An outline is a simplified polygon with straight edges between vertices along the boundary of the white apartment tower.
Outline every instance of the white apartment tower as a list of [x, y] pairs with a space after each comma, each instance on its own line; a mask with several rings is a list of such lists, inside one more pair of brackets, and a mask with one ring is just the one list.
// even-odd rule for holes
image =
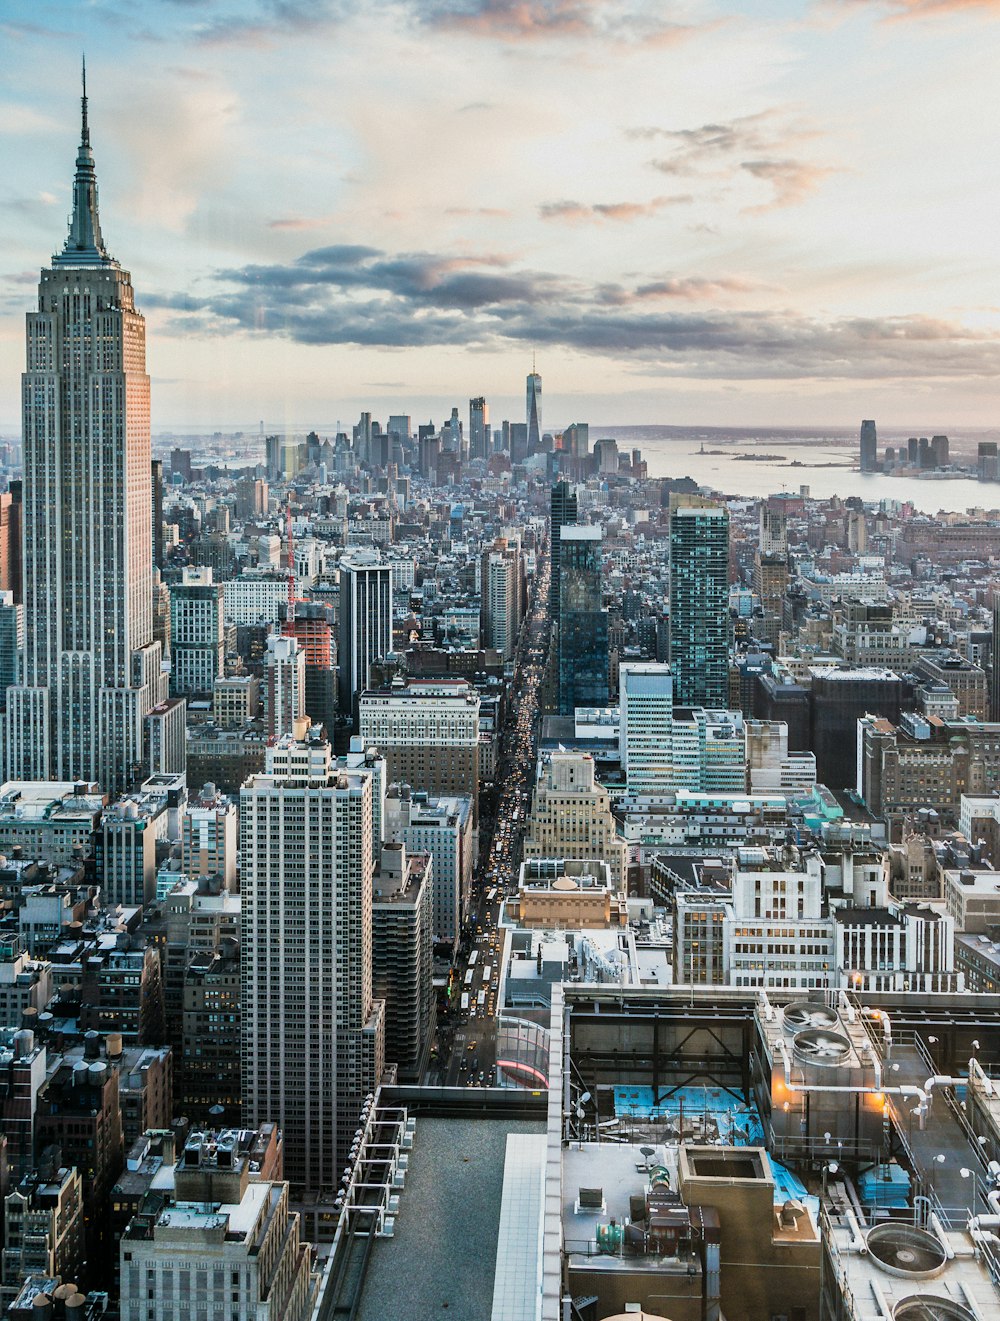
[[505, 662], [513, 660], [521, 622], [520, 601], [520, 554], [516, 547], [508, 547], [502, 541], [483, 554], [481, 562], [481, 633], [483, 646], [495, 648]]
[[354, 695], [369, 685], [369, 668], [373, 661], [383, 658], [392, 650], [392, 629], [393, 607], [392, 574], [390, 565], [382, 562], [378, 552], [361, 552], [340, 561], [339, 685], [340, 710], [345, 713], [352, 712]]
[[113, 795], [141, 778], [145, 758], [143, 717], [167, 695], [159, 642], [153, 641], [149, 379], [146, 373], [144, 317], [136, 310], [130, 276], [106, 251], [99, 220], [96, 175], [90, 143], [84, 82], [81, 141], [77, 157], [69, 235], [63, 249], [41, 273], [37, 310], [27, 314], [27, 360], [22, 382], [24, 455], [23, 530], [25, 645], [19, 685], [8, 689], [3, 739], [7, 778], [98, 782]]
[[620, 717], [619, 734], [620, 753], [629, 793], [648, 794], [662, 793], [674, 786], [671, 743], [673, 700], [673, 683], [669, 666], [658, 663], [629, 662], [621, 665], [619, 672]]
[[287, 736], [268, 750], [266, 773], [249, 777], [241, 791], [241, 965], [244, 1118], [249, 1124], [276, 1121], [285, 1137], [285, 1174], [297, 1192], [334, 1199], [364, 1099], [380, 1081], [384, 1063], [384, 1004], [372, 996], [373, 776], [367, 770], [338, 768], [327, 743]]
[[267, 649], [264, 659], [268, 730], [270, 736], [276, 739], [292, 732], [296, 721], [307, 715], [305, 707], [306, 655], [295, 637], [273, 634], [267, 638]]

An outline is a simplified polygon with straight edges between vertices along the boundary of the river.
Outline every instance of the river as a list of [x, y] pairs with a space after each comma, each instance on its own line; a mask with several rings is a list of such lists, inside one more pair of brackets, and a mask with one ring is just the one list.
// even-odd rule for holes
[[[590, 435], [616, 434], [620, 452], [635, 446], [641, 449], [651, 477], [679, 477], [687, 475], [702, 485], [732, 496], [760, 497], [783, 491], [798, 492], [800, 486], [808, 486], [812, 498], [859, 496], [868, 503], [886, 500], [912, 504], [916, 509], [929, 513], [1000, 508], [1000, 485], [967, 478], [922, 478], [860, 472], [856, 466], [857, 445], [846, 446], [819, 436], [809, 440], [784, 438], [781, 434], [747, 433], [745, 439], [725, 439], [703, 432], [672, 436], [649, 434], [656, 429], [624, 428], [602, 432], [592, 427]], [[785, 455], [785, 462], [737, 458], [737, 455]], [[880, 452], [894, 440], [880, 441]], [[803, 466], [789, 466], [795, 460]], [[702, 434], [705, 452], [701, 454]]]

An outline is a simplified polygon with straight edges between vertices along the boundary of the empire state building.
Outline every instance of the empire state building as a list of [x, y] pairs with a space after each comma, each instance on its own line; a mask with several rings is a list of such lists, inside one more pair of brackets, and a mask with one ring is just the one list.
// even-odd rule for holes
[[147, 763], [144, 716], [167, 695], [160, 642], [153, 642], [149, 380], [145, 365], [145, 322], [135, 307], [130, 276], [107, 251], [100, 226], [95, 165], [90, 143], [84, 80], [81, 141], [76, 160], [72, 218], [64, 247], [41, 272], [37, 308], [26, 317], [26, 370], [22, 379], [24, 476], [23, 487], [23, 553], [25, 640], [17, 686], [7, 689], [3, 767], [6, 779], [96, 780], [114, 794], [142, 777]]

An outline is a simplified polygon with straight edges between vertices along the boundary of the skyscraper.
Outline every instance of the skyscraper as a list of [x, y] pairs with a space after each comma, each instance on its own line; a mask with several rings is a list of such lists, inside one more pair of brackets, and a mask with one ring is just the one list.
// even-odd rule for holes
[[601, 527], [570, 524], [560, 528], [560, 589], [558, 615], [558, 672], [559, 714], [572, 716], [577, 706], [600, 707], [608, 703], [608, 613], [602, 607]]
[[862, 472], [875, 472], [878, 467], [877, 441], [876, 424], [874, 420], [863, 420], [861, 425], [860, 438], [860, 468]]
[[489, 456], [491, 448], [491, 435], [489, 423], [489, 406], [484, 397], [470, 399], [469, 458], [474, 459], [485, 459]]
[[379, 1083], [384, 1065], [384, 1005], [372, 995], [373, 776], [369, 771], [338, 768], [325, 741], [302, 742], [287, 736], [267, 751], [267, 773], [251, 776], [241, 788], [242, 935], [241, 960], [244, 1119], [255, 1126], [268, 1119], [278, 1122], [285, 1141], [284, 1172], [294, 1188], [334, 1199], [365, 1095]]
[[655, 663], [630, 662], [621, 664], [619, 671], [620, 722], [619, 729], [619, 747], [629, 793], [662, 793], [674, 786], [673, 768], [671, 764], [671, 736], [673, 701], [673, 684], [669, 666]]
[[676, 705], [728, 708], [728, 638], [729, 628], [728, 589], [729, 519], [725, 508], [691, 497], [671, 508], [670, 525], [670, 661]]
[[495, 544], [484, 552], [481, 559], [481, 646], [496, 648], [505, 662], [513, 659], [521, 624], [521, 606], [522, 586], [521, 553], [516, 544], [510, 545], [500, 537]]
[[23, 377], [24, 463], [23, 513], [25, 646], [19, 686], [9, 688], [3, 738], [7, 777], [98, 781], [113, 794], [140, 778], [145, 763], [144, 716], [167, 695], [159, 642], [153, 641], [149, 381], [145, 367], [145, 323], [135, 306], [130, 276], [108, 253], [101, 231], [94, 159], [91, 151], [84, 82], [81, 141], [77, 157], [69, 234], [62, 250], [41, 273], [37, 309], [27, 315], [27, 363]]
[[339, 621], [340, 711], [345, 715], [353, 711], [354, 695], [368, 686], [370, 665], [376, 660], [384, 658], [392, 649], [392, 619], [393, 601], [391, 567], [382, 563], [378, 552], [359, 552], [341, 560]]
[[225, 627], [222, 583], [214, 583], [212, 569], [205, 567], [184, 567], [181, 582], [170, 589], [171, 633], [171, 689], [174, 694], [186, 694], [212, 691], [216, 679], [224, 676], [224, 649]]
[[533, 367], [526, 380], [526, 413], [527, 435], [527, 454], [530, 456], [538, 451], [541, 443], [542, 425], [541, 410], [542, 378], [536, 371], [533, 362]]
[[292, 732], [296, 722], [309, 714], [305, 709], [306, 655], [295, 636], [271, 635], [267, 638], [267, 651], [264, 659], [268, 730], [270, 738], [279, 738]]
[[554, 620], [558, 612], [560, 561], [561, 550], [560, 529], [564, 524], [575, 524], [578, 516], [578, 502], [575, 490], [566, 481], [559, 481], [554, 484], [551, 490], [550, 507], [550, 546], [551, 566], [549, 590], [549, 600], [550, 612]]

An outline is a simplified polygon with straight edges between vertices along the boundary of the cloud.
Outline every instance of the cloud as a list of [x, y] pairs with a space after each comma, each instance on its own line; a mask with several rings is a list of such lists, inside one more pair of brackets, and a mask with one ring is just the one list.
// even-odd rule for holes
[[892, 18], [910, 18], [939, 17], [966, 12], [1000, 16], [1000, 0], [839, 0], [840, 7], [859, 8], [863, 7], [877, 8], [888, 11]]
[[569, 223], [615, 221], [630, 221], [650, 216], [667, 207], [692, 203], [695, 198], [690, 194], [655, 197], [647, 202], [626, 202], [589, 204], [566, 200], [542, 204], [538, 209], [540, 217], [547, 220], [560, 220]]
[[0, 104], [0, 134], [18, 137], [29, 134], [57, 131], [64, 126], [50, 116], [28, 106], [9, 102]]
[[332, 216], [323, 216], [321, 217], [289, 217], [274, 219], [268, 222], [268, 228], [275, 230], [304, 231], [325, 228], [336, 218]]
[[418, 21], [433, 27], [509, 43], [598, 36], [606, 40], [647, 45], [673, 44], [716, 24], [694, 25], [665, 18], [660, 0], [412, 0], [413, 12]]
[[728, 156], [750, 152], [762, 152], [771, 148], [775, 141], [785, 141], [794, 130], [779, 128], [779, 121], [784, 118], [783, 112], [771, 109], [728, 121], [710, 122], [693, 128], [673, 129], [651, 126], [639, 126], [626, 131], [626, 136], [634, 140], [664, 140], [674, 146], [671, 156], [652, 163], [662, 172], [676, 174], [692, 174]]
[[746, 209], [752, 213], [793, 205], [805, 199], [835, 168], [815, 164], [787, 154], [788, 146], [817, 135], [815, 129], [791, 116], [787, 110], [771, 109], [726, 121], [709, 122], [693, 128], [677, 129], [643, 126], [627, 130], [627, 136], [638, 141], [660, 140], [672, 145], [669, 155], [650, 161], [653, 168], [672, 177], [712, 179], [733, 179], [744, 173], [773, 184], [774, 192], [770, 202]]
[[444, 209], [444, 214], [451, 217], [477, 217], [500, 218], [504, 219], [511, 218], [513, 213], [509, 209], [492, 207], [449, 207]]
[[1000, 339], [955, 322], [915, 315], [831, 320], [768, 310], [665, 311], [658, 302], [707, 300], [753, 287], [738, 277], [670, 277], [629, 285], [588, 284], [554, 273], [512, 269], [505, 256], [456, 257], [430, 253], [391, 254], [361, 245], [336, 245], [312, 251], [287, 264], [245, 267], [219, 272], [213, 292], [168, 294], [143, 300], [174, 315], [160, 331], [181, 336], [246, 334], [275, 336], [310, 345], [350, 344], [396, 348], [454, 345], [494, 349], [509, 343], [546, 345], [642, 362], [670, 376], [736, 380], [969, 378], [1000, 374]]
[[764, 159], [740, 162], [740, 168], [754, 177], [768, 182], [774, 186], [774, 195], [770, 203], [749, 209], [758, 212], [794, 205], [802, 201], [818, 187], [826, 177], [837, 171], [831, 167], [824, 167], [793, 159], [771, 160]]
[[[275, 39], [286, 36], [311, 36], [332, 28], [350, 11], [349, 0], [257, 0], [256, 4], [243, 4], [243, 13], [222, 12], [194, 25], [193, 36], [198, 42], [209, 45], [238, 45], [269, 46]], [[186, 7], [215, 8], [211, 0], [204, 0], [203, 5], [195, 1]]]

